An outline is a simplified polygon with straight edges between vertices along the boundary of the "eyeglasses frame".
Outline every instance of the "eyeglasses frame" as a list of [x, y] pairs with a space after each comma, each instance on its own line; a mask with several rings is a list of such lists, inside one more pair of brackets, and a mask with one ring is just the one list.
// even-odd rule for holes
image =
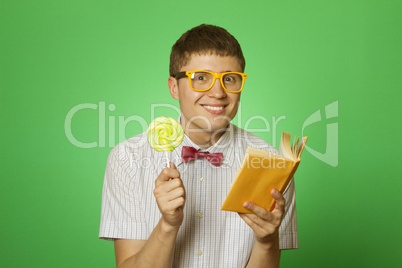
[[[203, 70], [195, 70], [193, 71], [185, 71], [179, 72], [172, 76], [178, 80], [186, 76], [187, 76], [189, 80], [189, 84], [192, 90], [199, 92], [204, 92], [210, 90], [214, 85], [216, 81], [216, 79], [219, 79], [223, 89], [228, 92], [231, 93], [238, 93], [242, 91], [243, 90], [245, 81], [247, 77], [247, 74], [238, 72], [229, 72], [217, 73], [209, 71]], [[214, 77], [214, 79], [212, 84], [209, 88], [201, 90], [195, 89], [192, 86], [191, 79], [191, 75], [196, 72], [203, 72], [212, 74]], [[238, 74], [242, 76], [242, 84], [240, 90], [236, 91], [231, 91], [227, 90], [224, 84], [222, 79], [225, 74]]]

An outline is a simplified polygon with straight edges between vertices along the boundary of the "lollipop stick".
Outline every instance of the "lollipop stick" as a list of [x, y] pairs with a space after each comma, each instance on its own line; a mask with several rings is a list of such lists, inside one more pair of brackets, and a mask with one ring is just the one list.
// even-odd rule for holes
[[166, 161], [166, 167], [169, 167], [170, 169], [170, 164], [168, 151], [165, 151]]

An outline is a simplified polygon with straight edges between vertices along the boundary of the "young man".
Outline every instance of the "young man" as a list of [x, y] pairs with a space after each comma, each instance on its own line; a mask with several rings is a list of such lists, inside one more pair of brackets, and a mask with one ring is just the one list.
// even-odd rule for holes
[[[110, 154], [106, 169], [103, 194], [100, 238], [114, 240], [117, 267], [279, 267], [280, 249], [298, 248], [294, 188], [293, 180], [283, 195], [274, 189], [270, 194], [277, 200], [274, 210], [270, 212], [249, 201], [243, 204], [253, 214], [241, 214], [219, 210], [228, 192], [247, 147], [251, 147], [277, 153], [276, 149], [258, 137], [231, 124], [239, 105], [240, 95], [247, 75], [243, 74], [245, 62], [240, 46], [235, 38], [224, 29], [210, 25], [200, 25], [183, 34], [172, 48], [168, 84], [172, 97], [180, 102], [181, 114], [179, 120], [185, 132], [184, 141], [169, 156], [173, 163], [168, 167], [163, 167], [165, 153], [154, 151], [147, 142], [145, 132], [116, 146]], [[181, 158], [183, 150], [201, 152], [209, 157], [186, 162]]]

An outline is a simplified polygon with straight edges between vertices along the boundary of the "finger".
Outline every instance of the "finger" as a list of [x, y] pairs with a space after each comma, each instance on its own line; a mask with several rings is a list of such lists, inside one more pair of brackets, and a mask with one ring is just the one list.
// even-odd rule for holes
[[157, 197], [163, 196], [178, 188], [182, 188], [184, 192], [184, 187], [181, 179], [179, 178], [175, 178], [167, 181], [163, 181], [162, 183], [156, 183], [156, 186], [154, 190], [154, 195]]
[[166, 166], [168, 168], [170, 168], [177, 169], [174, 163], [173, 162], [169, 162]]
[[169, 202], [168, 203], [168, 207], [171, 209], [167, 210], [171, 212], [169, 213], [173, 213], [176, 212], [177, 209], [181, 207], [184, 207], [185, 202], [185, 198], [184, 197], [180, 197], [178, 198], [177, 198]]
[[164, 196], [158, 199], [157, 200], [158, 206], [160, 207], [162, 211], [169, 211], [173, 209], [173, 210], [180, 206], [184, 205], [185, 201], [185, 198], [182, 196], [175, 196], [174, 198], [171, 196]]
[[162, 199], [166, 199], [162, 201], [159, 198], [158, 202], [158, 205], [160, 209], [161, 213], [168, 213], [173, 212], [179, 207], [184, 205], [185, 203], [185, 198], [182, 196], [178, 196], [180, 197], [177, 197], [168, 201], [166, 200], [168, 199], [167, 197], [163, 197]]
[[[270, 222], [271, 221], [274, 219], [274, 215], [270, 212], [254, 203], [249, 201], [248, 201], [243, 204], [243, 207], [253, 212], [257, 217], [262, 219], [262, 220]], [[254, 217], [250, 217], [256, 222], [257, 222], [257, 219], [254, 220]]]
[[254, 222], [250, 217], [249, 215], [251, 214], [238, 213], [238, 214], [246, 223], [247, 224], [254, 230], [256, 228], [262, 228]]
[[155, 181], [155, 185], [157, 186], [162, 183], [168, 181], [172, 178], [180, 178], [180, 172], [176, 169], [174, 165], [173, 164], [173, 168], [169, 168], [167, 167], [163, 169]]
[[167, 201], [171, 201], [180, 197], [184, 197], [185, 195], [185, 191], [183, 187], [178, 187], [180, 188], [176, 188], [169, 192], [167, 196]]
[[170, 162], [170, 168], [177, 169], [174, 163], [172, 162]]
[[[267, 233], [276, 231], [275, 230], [275, 226], [266, 222], [265, 222], [264, 226], [262, 226], [256, 222], [257, 219], [258, 221], [258, 217], [256, 215], [252, 214], [248, 214], [238, 213], [239, 215], [245, 222], [254, 232], [257, 236], [262, 237], [266, 235]], [[259, 220], [261, 221], [260, 217]]]
[[282, 194], [276, 189], [272, 189], [274, 190], [271, 190], [271, 195], [275, 200], [275, 206], [273, 211], [272, 212], [272, 213], [280, 216], [281, 218], [284, 213], [286, 201]]

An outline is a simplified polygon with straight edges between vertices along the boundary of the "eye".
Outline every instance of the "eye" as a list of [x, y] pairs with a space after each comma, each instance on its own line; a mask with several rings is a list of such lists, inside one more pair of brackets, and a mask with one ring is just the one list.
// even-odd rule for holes
[[210, 74], [208, 73], [198, 72], [193, 74], [192, 78], [194, 82], [207, 82], [211, 80]]
[[227, 82], [231, 82], [229, 83], [233, 82], [236, 82], [236, 77], [232, 75], [228, 75], [224, 77], [224, 81]]

